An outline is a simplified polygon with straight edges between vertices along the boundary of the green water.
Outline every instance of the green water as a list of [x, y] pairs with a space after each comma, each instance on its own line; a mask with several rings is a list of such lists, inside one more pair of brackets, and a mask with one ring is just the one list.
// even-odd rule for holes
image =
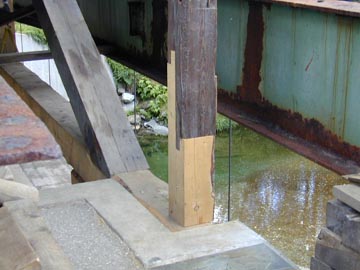
[[[310, 258], [314, 253], [315, 240], [325, 221], [325, 210], [327, 201], [332, 198], [332, 186], [345, 183], [341, 177], [292, 152], [278, 144], [244, 127], [238, 127], [233, 132], [231, 174], [231, 219], [238, 219], [260, 234], [294, 262], [301, 266], [309, 267]], [[216, 197], [215, 222], [227, 222], [228, 188], [228, 171], [229, 157], [228, 146], [229, 142], [228, 133], [223, 133], [216, 136], [215, 158], [215, 191]], [[139, 137], [139, 139], [153, 173], [163, 180], [167, 181], [167, 138], [155, 136]]]

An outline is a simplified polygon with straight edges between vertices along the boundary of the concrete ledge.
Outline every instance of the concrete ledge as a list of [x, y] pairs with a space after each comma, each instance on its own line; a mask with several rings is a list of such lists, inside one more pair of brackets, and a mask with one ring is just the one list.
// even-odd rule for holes
[[[215, 225], [208, 225], [189, 229], [177, 232], [172, 232], [155, 217], [121, 185], [112, 179], [108, 179], [99, 181], [84, 183], [67, 187], [59, 188], [55, 190], [44, 190], [40, 192], [40, 207], [46, 207], [47, 205], [59, 203], [69, 203], [74, 200], [83, 199], [90, 203], [99, 214], [107, 223], [127, 244], [133, 251], [146, 268], [151, 268], [175, 263], [195, 258], [214, 255], [238, 249], [259, 245], [266, 244], [265, 240], [247, 227], [238, 221]], [[295, 266], [289, 269], [297, 269]]]

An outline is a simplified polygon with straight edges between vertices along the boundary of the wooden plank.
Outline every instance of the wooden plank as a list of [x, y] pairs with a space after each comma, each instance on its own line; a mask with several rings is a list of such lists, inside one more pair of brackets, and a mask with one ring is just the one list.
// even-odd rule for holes
[[75, 0], [54, 1], [46, 0], [35, 0], [33, 2], [43, 29], [47, 37], [56, 64], [65, 86], [78, 123], [92, 158], [106, 176], [114, 175], [118, 173], [148, 168], [146, 160], [122, 109], [120, 101], [112, 84], [111, 80], [89, 31], [79, 8]]
[[348, 180], [355, 183], [359, 183], [360, 185], [360, 174], [352, 174], [348, 175], [344, 175], [343, 177]]
[[18, 62], [32, 61], [48, 59], [52, 58], [51, 52], [48, 50], [44, 51], [36, 51], [20, 53], [12, 53], [0, 54], [0, 64], [2, 64]]
[[350, 184], [346, 185], [334, 186], [333, 191], [335, 197], [344, 203], [356, 210], [356, 211], [360, 212], [360, 186], [356, 184]]
[[175, 5], [175, 18], [174, 29], [168, 32], [173, 33], [174, 50], [176, 53], [176, 108], [177, 116], [176, 120], [177, 138], [177, 145], [179, 148], [179, 142], [181, 138], [192, 138], [211, 135], [215, 135], [216, 107], [216, 90], [215, 71], [217, 40], [217, 14], [216, 1], [201, 0], [203, 1], [174, 1]]
[[169, 213], [181, 226], [189, 226], [211, 222], [213, 218], [214, 201], [213, 194], [213, 164], [216, 106], [216, 85], [215, 68], [217, 33], [217, 1], [176, 1], [169, 1], [169, 26], [168, 47], [170, 51], [168, 59], [168, 96], [169, 151]]
[[37, 205], [27, 200], [22, 200], [20, 201], [8, 202], [4, 204], [8, 209], [15, 221], [26, 238], [31, 244], [31, 245], [40, 259], [42, 269], [61, 270], [70, 270], [75, 269], [63, 251], [53, 237], [47, 226], [45, 221], [41, 214], [40, 210]]
[[34, 250], [29, 243], [22, 232], [19, 228], [9, 212], [5, 206], [0, 209], [0, 257], [1, 255], [0, 264], [0, 269], [5, 270], [23, 269], [32, 270], [40, 270], [41, 268], [40, 261]]
[[71, 107], [70, 103], [57, 93], [37, 76], [21, 64], [7, 64], [0, 67], [0, 74], [34, 112], [46, 125], [55, 138], [57, 142], [61, 147], [64, 157], [68, 162], [85, 181], [92, 181], [106, 178], [100, 170], [92, 161], [84, 140]]
[[0, 10], [0, 26], [2, 26], [10, 23], [16, 20], [22, 19], [35, 13], [34, 7], [33, 6], [29, 6], [13, 11], [15, 12], [10, 13], [3, 10]]

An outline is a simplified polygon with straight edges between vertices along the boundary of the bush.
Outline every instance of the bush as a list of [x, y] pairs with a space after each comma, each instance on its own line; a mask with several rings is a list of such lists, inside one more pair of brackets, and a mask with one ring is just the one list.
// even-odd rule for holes
[[25, 24], [15, 23], [15, 26], [16, 32], [28, 35], [35, 41], [40, 44], [45, 45], [49, 44], [48, 43], [45, 35], [42, 29], [31, 26]]

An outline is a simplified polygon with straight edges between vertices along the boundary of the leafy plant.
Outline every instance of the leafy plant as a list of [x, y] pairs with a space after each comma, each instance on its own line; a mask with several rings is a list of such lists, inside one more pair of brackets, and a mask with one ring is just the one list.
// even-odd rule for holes
[[127, 87], [131, 87], [133, 85], [134, 81], [134, 71], [119, 63], [109, 58], [107, 58], [107, 62], [112, 70], [113, 76], [117, 84], [121, 84], [127, 86]]
[[[228, 130], [229, 130], [229, 118], [226, 117], [220, 114], [217, 114], [216, 119], [216, 131], [219, 132], [224, 132]], [[234, 129], [235, 128], [239, 125], [236, 122], [232, 121], [231, 120], [231, 125]]]
[[42, 29], [31, 26], [25, 24], [15, 23], [15, 26], [16, 32], [23, 34], [29, 35], [35, 41], [40, 44], [47, 45], [48, 43], [45, 35]]

